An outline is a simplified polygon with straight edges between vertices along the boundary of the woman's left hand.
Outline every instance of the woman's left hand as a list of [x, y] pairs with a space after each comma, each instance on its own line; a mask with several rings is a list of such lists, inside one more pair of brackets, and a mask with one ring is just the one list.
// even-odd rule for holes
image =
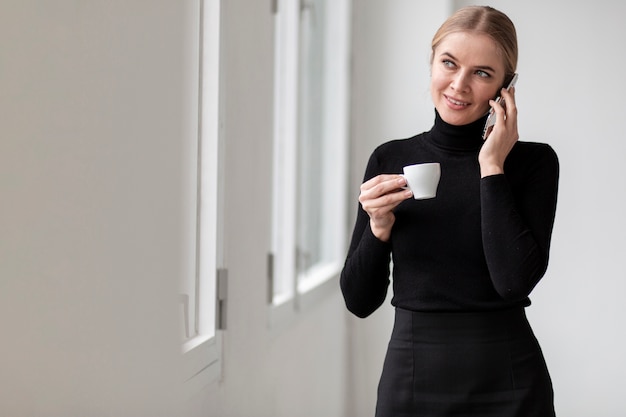
[[517, 123], [517, 109], [515, 101], [515, 89], [507, 90], [503, 88], [501, 94], [505, 102], [505, 107], [491, 99], [490, 104], [496, 114], [496, 122], [491, 132], [485, 141], [478, 157], [481, 171], [481, 177], [500, 174], [504, 173], [504, 163], [509, 153], [519, 138]]

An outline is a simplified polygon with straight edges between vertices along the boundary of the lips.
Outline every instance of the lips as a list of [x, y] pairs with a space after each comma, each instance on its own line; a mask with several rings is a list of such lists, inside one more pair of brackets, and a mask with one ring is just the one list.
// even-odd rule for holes
[[451, 97], [444, 94], [444, 96], [448, 102], [454, 106], [461, 107], [465, 107], [470, 105], [470, 103], [455, 99]]

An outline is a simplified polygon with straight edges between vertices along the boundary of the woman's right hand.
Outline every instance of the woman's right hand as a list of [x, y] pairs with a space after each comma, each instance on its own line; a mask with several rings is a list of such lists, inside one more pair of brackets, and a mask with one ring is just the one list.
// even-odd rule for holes
[[393, 210], [403, 201], [413, 196], [409, 189], [402, 189], [406, 184], [406, 180], [403, 176], [395, 174], [381, 174], [367, 181], [361, 185], [360, 190], [359, 202], [370, 217], [370, 226], [373, 233], [379, 240], [386, 242], [390, 239], [391, 234], [391, 230], [395, 221], [395, 217]]

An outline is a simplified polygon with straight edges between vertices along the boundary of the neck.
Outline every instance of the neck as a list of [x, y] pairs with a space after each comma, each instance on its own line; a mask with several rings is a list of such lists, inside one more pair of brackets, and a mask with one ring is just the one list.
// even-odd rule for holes
[[479, 150], [483, 143], [482, 134], [487, 115], [469, 124], [460, 126], [448, 124], [444, 121], [435, 109], [435, 121], [432, 129], [429, 133], [430, 138], [436, 146], [449, 150], [468, 151]]

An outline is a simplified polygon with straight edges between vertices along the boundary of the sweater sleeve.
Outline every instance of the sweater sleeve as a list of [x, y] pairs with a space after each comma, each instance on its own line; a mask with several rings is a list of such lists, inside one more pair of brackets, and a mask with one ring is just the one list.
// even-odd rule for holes
[[[341, 290], [348, 310], [360, 318], [367, 317], [377, 309], [385, 300], [389, 284], [391, 243], [380, 241], [371, 231], [368, 214], [359, 206], [356, 222], [344, 267], [341, 274], [340, 281]], [[379, 172], [378, 164], [375, 156], [372, 154], [366, 170], [365, 181], [376, 176]]]
[[508, 300], [521, 300], [528, 296], [547, 270], [550, 244], [557, 202], [559, 167], [557, 156], [549, 145], [540, 145], [523, 163], [530, 165], [530, 169], [524, 171], [523, 179], [513, 188], [507, 177], [507, 168], [505, 164], [505, 174], [489, 176], [481, 179], [481, 202], [482, 236], [485, 256], [491, 279], [496, 290], [501, 297]]

